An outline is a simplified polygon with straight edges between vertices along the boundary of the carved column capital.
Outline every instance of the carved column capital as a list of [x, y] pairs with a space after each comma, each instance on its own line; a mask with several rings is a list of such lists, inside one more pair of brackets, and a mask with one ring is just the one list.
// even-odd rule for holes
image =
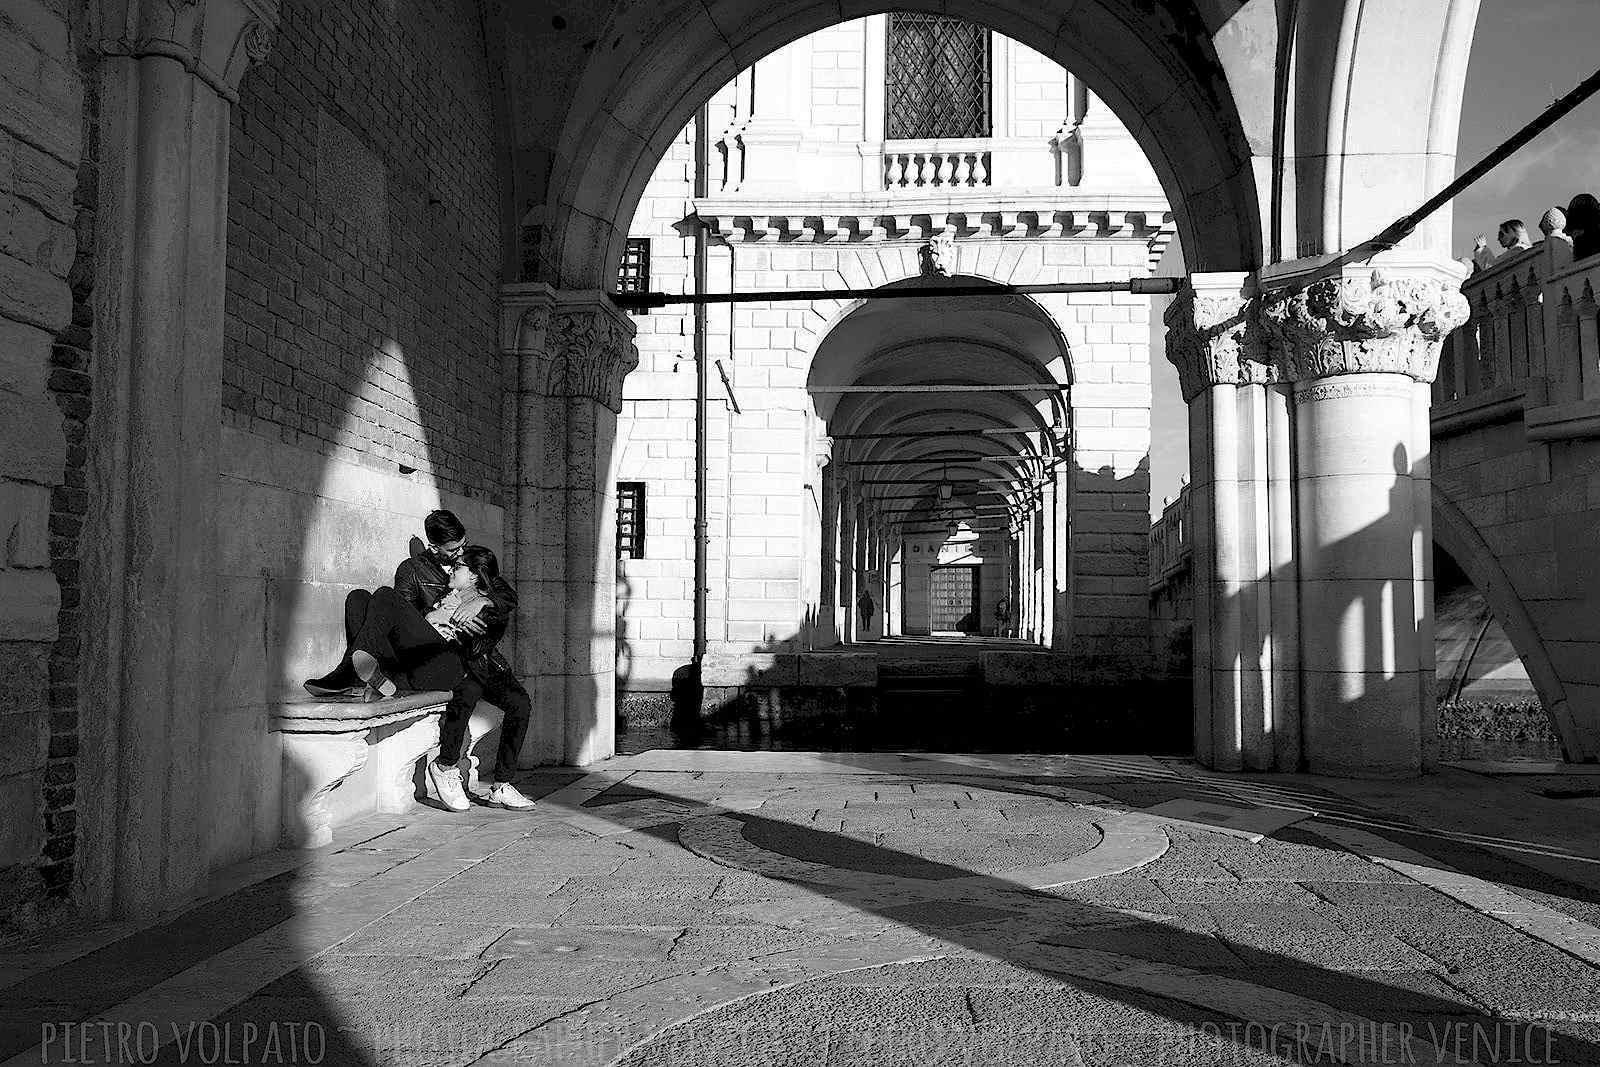
[[1194, 275], [1165, 312], [1167, 358], [1178, 370], [1182, 392], [1187, 402], [1210, 386], [1220, 384], [1254, 384], [1276, 380], [1275, 369], [1267, 358], [1245, 274]]
[[1398, 373], [1427, 384], [1434, 379], [1443, 338], [1468, 319], [1470, 308], [1455, 279], [1429, 274], [1392, 274], [1379, 267], [1366, 275], [1353, 274], [1320, 279], [1300, 289], [1270, 289], [1262, 294], [1260, 318], [1273, 359], [1283, 379], [1303, 381], [1351, 373]]
[[611, 410], [620, 414], [623, 378], [639, 363], [638, 354], [633, 342], [634, 328], [631, 318], [599, 294], [587, 294], [582, 300], [559, 300], [554, 312], [548, 345], [559, 359], [561, 374], [561, 393], [568, 396], [592, 398]]
[[631, 318], [602, 294], [594, 292], [562, 293], [542, 283], [520, 283], [501, 287], [501, 349], [518, 362], [518, 391], [528, 395], [589, 397], [620, 413], [622, 379], [639, 363], [633, 340], [634, 328]]
[[101, 32], [98, 48], [102, 55], [135, 59], [162, 57], [175, 60], [230, 103], [237, 102], [239, 85], [248, 66], [265, 60], [276, 38], [280, 0], [100, 0]]

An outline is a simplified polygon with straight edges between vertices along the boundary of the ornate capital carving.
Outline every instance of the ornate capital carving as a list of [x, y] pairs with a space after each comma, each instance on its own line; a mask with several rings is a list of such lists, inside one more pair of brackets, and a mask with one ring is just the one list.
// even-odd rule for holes
[[622, 378], [638, 364], [638, 356], [632, 340], [632, 331], [619, 321], [615, 310], [592, 305], [556, 309], [548, 343], [558, 365], [548, 377], [550, 384], [549, 394], [593, 398], [616, 413], [621, 411]]
[[1167, 357], [1178, 370], [1184, 400], [1191, 400], [1209, 386], [1220, 384], [1259, 384], [1276, 380], [1274, 368], [1267, 360], [1255, 314], [1254, 301], [1234, 287], [1233, 292], [1199, 293], [1191, 286], [1184, 289], [1165, 313]]
[[518, 392], [532, 395], [590, 397], [620, 413], [622, 380], [638, 363], [631, 318], [598, 292], [559, 293], [542, 283], [516, 283], [501, 287], [501, 343], [504, 353], [518, 362]]
[[1433, 381], [1443, 337], [1467, 320], [1470, 306], [1454, 283], [1434, 277], [1390, 277], [1376, 268], [1369, 279], [1347, 276], [1321, 279], [1296, 292], [1270, 291], [1262, 296], [1260, 318], [1275, 363], [1284, 379], [1303, 381], [1343, 374], [1377, 372], [1404, 374], [1424, 383]]
[[265, 60], [275, 40], [279, 6], [278, 0], [101, 0], [102, 34], [98, 49], [103, 55], [136, 59], [159, 57], [177, 60], [185, 69], [231, 103], [237, 102], [239, 85], [248, 66]]

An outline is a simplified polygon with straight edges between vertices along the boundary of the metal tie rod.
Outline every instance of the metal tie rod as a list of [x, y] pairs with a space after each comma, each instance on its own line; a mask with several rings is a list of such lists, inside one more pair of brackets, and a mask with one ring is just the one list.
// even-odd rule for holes
[[941, 384], [814, 386], [806, 387], [811, 394], [888, 394], [1022, 392], [1070, 391], [1070, 385], [1051, 382], [1044, 383], [986, 384]]
[[923, 299], [1064, 293], [1128, 292], [1138, 295], [1170, 295], [1178, 292], [1182, 279], [1157, 277], [1095, 282], [1072, 282], [1007, 285], [998, 284], [862, 289], [775, 290], [734, 293], [671, 294], [659, 292], [608, 293], [615, 305], [626, 310], [646, 310], [673, 305], [692, 305], [851, 299], [874, 300]]

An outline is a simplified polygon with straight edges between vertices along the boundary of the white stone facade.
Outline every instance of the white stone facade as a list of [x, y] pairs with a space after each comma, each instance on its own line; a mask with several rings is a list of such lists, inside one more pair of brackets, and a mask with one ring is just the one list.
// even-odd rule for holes
[[[737, 75], [673, 142], [651, 178], [628, 233], [649, 240], [649, 289], [671, 293], [864, 289], [898, 285], [933, 274], [1011, 284], [1122, 280], [1147, 275], [1171, 236], [1171, 215], [1153, 172], [1123, 126], [1061, 66], [999, 33], [991, 36], [992, 137], [949, 141], [885, 141], [886, 14], [845, 23], [801, 39]], [[902, 533], [886, 504], [865, 443], [838, 441], [845, 400], [815, 388], [883, 380], [890, 352], [915, 343], [927, 367], [894, 373], [895, 381], [1014, 382], [1011, 372], [973, 371], [952, 339], [916, 330], [920, 301], [901, 302], [870, 325], [853, 323], [860, 301], [825, 299], [710, 306], [701, 316], [679, 304], [635, 317], [640, 365], [625, 381], [612, 480], [646, 485], [645, 553], [618, 566], [618, 686], [660, 689], [695, 653], [694, 543], [696, 347], [703, 346], [709, 380], [706, 426], [706, 648], [712, 655], [827, 647], [839, 640], [928, 631], [928, 559], [959, 559], [942, 537]], [[1031, 360], [1038, 391], [1026, 392], [1049, 424], [1031, 440], [1046, 451], [1070, 440], [1071, 463], [1030, 506], [1014, 508], [1007, 528], [963, 528], [960, 536], [981, 559], [978, 621], [986, 634], [996, 632], [995, 602], [1012, 598], [1011, 632], [1085, 656], [1145, 656], [1149, 639], [1145, 594], [1150, 391], [1149, 298], [1119, 292], [1011, 297], [1031, 308], [1034, 351], [992, 357]], [[879, 611], [864, 630], [854, 615], [861, 587], [870, 589]], [[837, 499], [849, 479], [848, 500], [868, 500], [859, 516], [841, 524]], [[867, 530], [857, 551], [839, 540], [840, 527]], [[903, 414], [886, 408], [866, 418], [887, 426]], [[851, 352], [822, 354], [846, 335]]]

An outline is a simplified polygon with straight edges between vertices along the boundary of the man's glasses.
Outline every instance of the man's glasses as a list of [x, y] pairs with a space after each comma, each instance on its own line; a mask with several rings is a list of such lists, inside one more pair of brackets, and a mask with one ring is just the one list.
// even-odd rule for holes
[[465, 540], [441, 545], [429, 544], [430, 551], [438, 558], [452, 561], [460, 557], [465, 547]]

